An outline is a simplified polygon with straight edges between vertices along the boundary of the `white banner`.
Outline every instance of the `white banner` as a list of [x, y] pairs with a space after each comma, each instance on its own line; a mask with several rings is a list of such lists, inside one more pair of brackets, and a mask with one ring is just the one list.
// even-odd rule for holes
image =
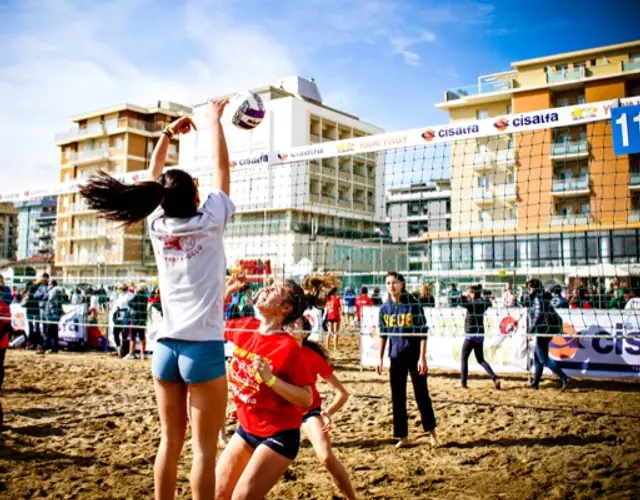
[[62, 306], [63, 310], [63, 314], [58, 325], [58, 336], [61, 347], [68, 347], [75, 344], [86, 346], [88, 341], [86, 324], [85, 305], [74, 305], [66, 304]]
[[[398, 148], [450, 142], [459, 140], [515, 133], [548, 128], [563, 127], [610, 119], [610, 108], [617, 105], [628, 106], [640, 104], [640, 97], [625, 98], [509, 115], [500, 117], [452, 124], [429, 126], [417, 129], [379, 134], [371, 136], [297, 147], [285, 150], [239, 157], [232, 156], [230, 161], [232, 168], [253, 168], [257, 165], [273, 165], [353, 154], [381, 151]], [[18, 201], [79, 191], [82, 183], [75, 180], [70, 182], [46, 187], [0, 192], [0, 201]], [[149, 174], [145, 171], [120, 174], [115, 177], [124, 182], [134, 182], [147, 179]], [[191, 171], [196, 177], [199, 173]]]
[[[485, 314], [485, 335], [484, 350], [485, 358], [497, 373], [526, 373], [527, 353], [525, 329], [526, 317], [526, 309], [518, 308], [490, 308]], [[424, 308], [425, 317], [429, 328], [429, 336], [427, 352], [427, 362], [430, 368], [459, 369], [461, 349], [464, 341], [464, 322], [465, 310], [461, 308]], [[378, 306], [363, 307], [360, 343], [361, 366], [376, 366], [378, 362], [380, 343], [378, 325]], [[483, 370], [472, 355], [469, 361], [469, 370], [473, 372]], [[389, 359], [385, 352], [384, 364], [389, 367]]]
[[[11, 320], [12, 328], [16, 331], [21, 331], [29, 338], [30, 329], [29, 328], [29, 322], [27, 318], [26, 309], [22, 305], [15, 303], [10, 304]], [[39, 315], [39, 309], [38, 312]]]
[[[557, 309], [563, 321], [563, 336], [553, 337], [550, 346], [550, 356], [557, 361], [569, 376], [592, 378], [629, 378], [640, 377], [640, 311]], [[527, 373], [527, 360], [532, 363], [533, 357], [534, 341], [527, 342], [527, 310], [523, 308], [490, 308], [485, 314], [485, 335], [484, 350], [485, 358], [497, 373]], [[435, 368], [459, 370], [461, 346], [464, 340], [464, 308], [425, 308], [425, 317], [430, 328], [428, 346], [428, 366]], [[362, 366], [376, 366], [379, 358], [378, 306], [363, 307], [360, 343], [360, 358]], [[469, 371], [483, 371], [471, 355], [469, 362]], [[389, 362], [385, 352], [385, 367]]]
[[[550, 346], [550, 354], [552, 358], [558, 360], [561, 367], [569, 376], [613, 378], [640, 378], [640, 310], [605, 310], [559, 309], [558, 311], [563, 320], [563, 337], [553, 337]], [[597, 338], [603, 336], [616, 338]]]

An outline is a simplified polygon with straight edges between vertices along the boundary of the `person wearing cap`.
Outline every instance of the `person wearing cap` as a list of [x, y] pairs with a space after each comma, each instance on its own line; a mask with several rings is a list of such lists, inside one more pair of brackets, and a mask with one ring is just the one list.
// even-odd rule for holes
[[561, 391], [568, 389], [572, 381], [559, 366], [556, 361], [549, 357], [549, 347], [553, 335], [560, 335], [562, 331], [562, 320], [551, 304], [552, 296], [549, 292], [545, 291], [539, 279], [531, 279], [526, 283], [529, 292], [528, 325], [528, 333], [535, 337], [534, 365], [535, 369], [534, 379], [527, 387], [537, 390], [542, 377], [544, 366], [548, 368], [561, 379]]

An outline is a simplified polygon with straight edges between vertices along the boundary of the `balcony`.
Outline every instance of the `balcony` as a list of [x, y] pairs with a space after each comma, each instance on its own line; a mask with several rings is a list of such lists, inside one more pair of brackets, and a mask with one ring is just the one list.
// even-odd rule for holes
[[590, 223], [590, 214], [569, 214], [565, 215], [551, 215], [550, 226], [567, 226], [586, 225]]
[[470, 96], [475, 96], [505, 91], [516, 87], [516, 83], [512, 75], [503, 75], [491, 75], [480, 77], [476, 85], [465, 86], [452, 88], [445, 91], [445, 101], [452, 101], [466, 98]]
[[[517, 220], [513, 219], [491, 219], [478, 221], [473, 222], [468, 226], [468, 229], [478, 231], [490, 231], [510, 229], [515, 229], [517, 224]], [[467, 227], [462, 226], [455, 229], [465, 230]]]
[[95, 150], [88, 150], [75, 153], [71, 153], [68, 158], [69, 163], [78, 164], [88, 163], [108, 160], [109, 156], [108, 150], [104, 149], [99, 149]]
[[629, 183], [630, 189], [637, 190], [635, 189], [640, 189], [640, 172], [630, 172], [629, 175]]
[[70, 142], [73, 140], [78, 140], [90, 137], [98, 137], [106, 134], [106, 130], [103, 123], [93, 124], [85, 128], [74, 127], [63, 132], [57, 133], [55, 134], [54, 139], [57, 144], [66, 142]]
[[492, 192], [490, 188], [480, 187], [474, 187], [472, 193], [472, 201], [477, 204], [481, 205], [492, 204], [494, 201], [494, 197]]
[[493, 170], [491, 159], [492, 160], [490, 153], [488, 151], [479, 152], [475, 153], [473, 161], [473, 170], [479, 172], [484, 171], [488, 171]]
[[515, 150], [514, 148], [510, 148], [505, 150], [499, 150], [496, 155], [496, 163], [503, 165], [511, 165], [515, 164], [516, 160]]
[[547, 83], [551, 84], [556, 83], [574, 80], [586, 77], [585, 67], [580, 67], [576, 69], [556, 71], [552, 73], [547, 73]]
[[634, 61], [624, 62], [622, 63], [623, 69], [623, 71], [631, 71], [640, 70], [640, 60], [636, 60]]
[[628, 220], [630, 222], [640, 222], [640, 209], [633, 209], [629, 211]]
[[560, 196], [588, 195], [590, 194], [589, 175], [583, 175], [574, 177], [562, 179], [553, 179], [552, 186], [552, 191], [553, 195]]
[[567, 140], [560, 142], [553, 142], [551, 150], [551, 159], [562, 160], [580, 158], [588, 157], [589, 153], [588, 147], [588, 143], [586, 139], [579, 139], [577, 140]]
[[502, 199], [500, 200], [515, 202], [517, 197], [516, 192], [516, 184], [512, 183], [513, 184], [500, 184], [494, 186], [494, 196], [498, 199]]

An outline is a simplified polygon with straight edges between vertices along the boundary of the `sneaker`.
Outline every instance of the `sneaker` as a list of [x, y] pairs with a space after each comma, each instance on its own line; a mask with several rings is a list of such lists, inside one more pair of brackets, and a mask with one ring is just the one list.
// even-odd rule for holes
[[406, 448], [410, 446], [411, 444], [408, 438], [402, 438], [396, 443], [395, 447], [398, 449], [402, 448]]
[[134, 355], [136, 354], [128, 354], [122, 359], [127, 360], [135, 360], [138, 358]]
[[539, 385], [536, 383], [528, 383], [523, 386], [526, 388], [528, 388], [533, 390], [537, 390], [539, 389]]
[[573, 384], [573, 379], [566, 377], [566, 378], [562, 380], [561, 391], [562, 392], [563, 392], [570, 388]]
[[501, 381], [498, 379], [494, 379], [493, 382], [494, 386], [496, 390], [501, 390]]

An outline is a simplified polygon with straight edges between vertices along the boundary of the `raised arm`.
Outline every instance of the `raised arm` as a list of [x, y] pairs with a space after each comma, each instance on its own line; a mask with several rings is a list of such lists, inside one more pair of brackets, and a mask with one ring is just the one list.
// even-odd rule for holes
[[162, 174], [165, 166], [166, 156], [171, 140], [175, 135], [184, 134], [196, 129], [195, 125], [190, 117], [185, 116], [178, 119], [173, 122], [165, 128], [153, 151], [150, 163], [149, 172], [150, 180], [157, 181]]
[[336, 397], [334, 399], [331, 404], [326, 410], [329, 416], [332, 416], [338, 411], [342, 408], [349, 398], [349, 394], [347, 390], [344, 386], [336, 376], [337, 375], [333, 374], [328, 378], [326, 380], [329, 384], [334, 389]]
[[221, 100], [209, 101], [209, 116], [211, 129], [212, 158], [214, 169], [214, 183], [213, 187], [219, 189], [229, 196], [230, 192], [230, 169], [228, 149], [221, 120], [224, 110], [228, 102], [228, 99]]

